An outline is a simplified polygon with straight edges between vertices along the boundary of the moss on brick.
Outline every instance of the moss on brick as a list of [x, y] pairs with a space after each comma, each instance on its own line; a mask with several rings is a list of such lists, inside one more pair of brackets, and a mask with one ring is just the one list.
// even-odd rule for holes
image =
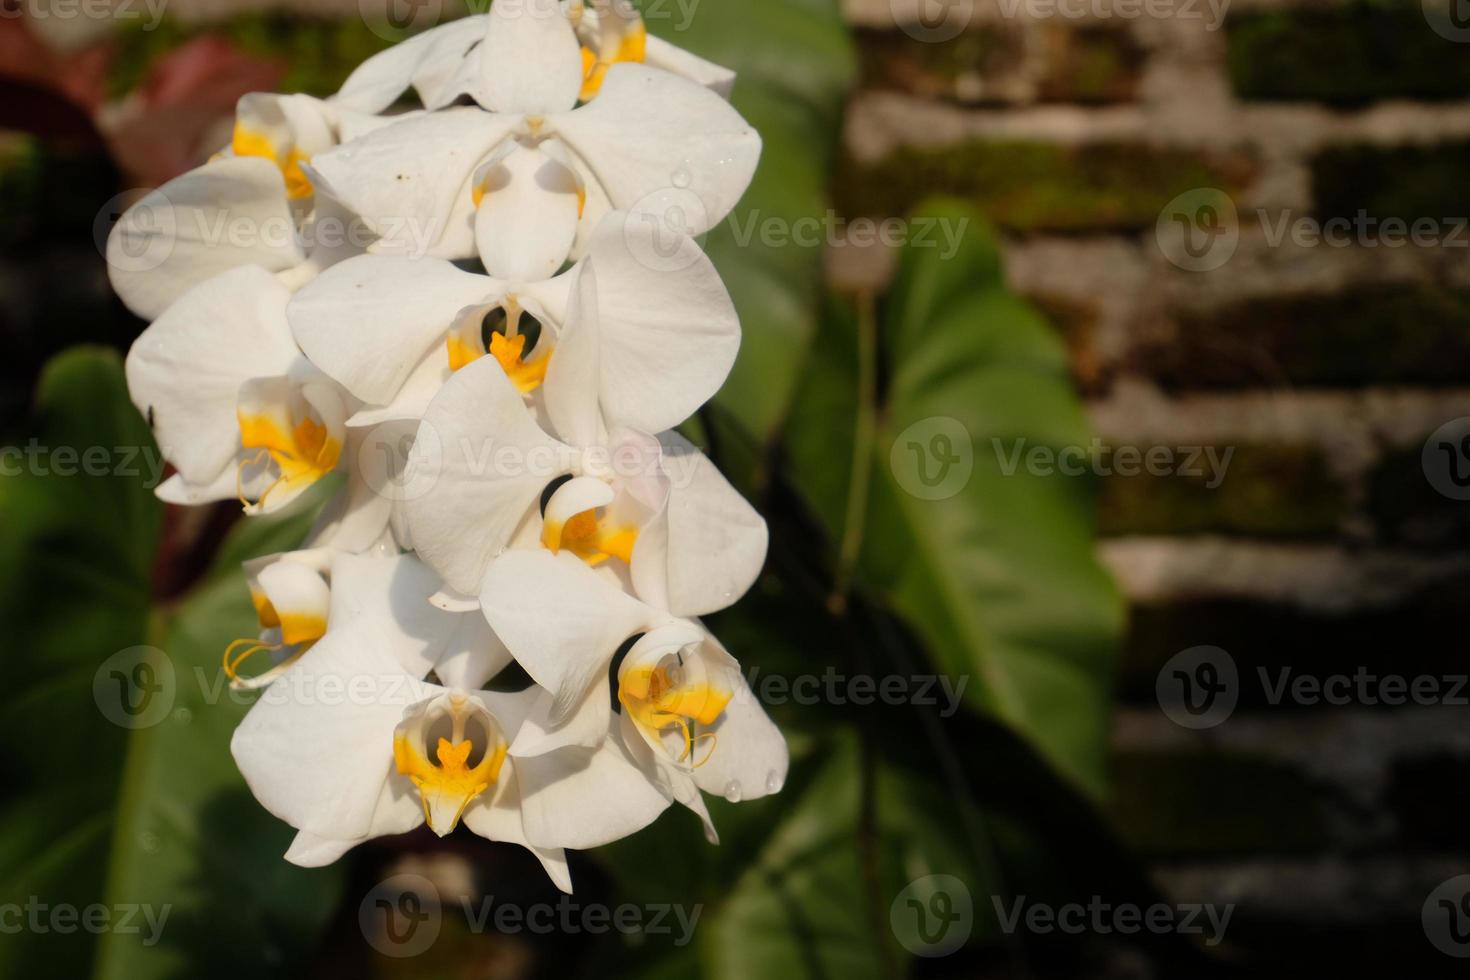
[[1040, 87], [1042, 101], [1074, 102], [1088, 104], [1103, 104], [1133, 101], [1146, 55], [1131, 34], [1111, 29], [1075, 29], [1054, 25], [1048, 36], [1047, 68]]
[[[1015, 101], [1019, 74], [1028, 70], [1024, 34], [1015, 26], [984, 25], [937, 44], [921, 41], [899, 31], [866, 29], [856, 31], [861, 67], [861, 83], [864, 87], [897, 90], [927, 98], [954, 100], [971, 104]], [[1133, 100], [1144, 57], [1142, 50], [1128, 33], [1109, 29], [1073, 29], [1053, 25], [1045, 36], [1045, 56], [1032, 96], [1043, 101], [1106, 104]]]
[[1414, 286], [1382, 286], [1325, 294], [1307, 294], [1245, 301], [1205, 313], [1182, 315], [1177, 338], [1136, 349], [1130, 357], [1133, 368], [1171, 389], [1225, 389], [1284, 384], [1315, 387], [1378, 385], [1460, 386], [1470, 374], [1470, 291]]
[[1106, 230], [1139, 230], [1153, 226], [1163, 205], [1186, 190], [1209, 185], [1236, 192], [1248, 182], [1254, 167], [1243, 157], [1213, 157], [1206, 154], [1131, 143], [1108, 143], [1071, 147], [1031, 141], [973, 140], [939, 148], [902, 147], [873, 164], [846, 160], [837, 183], [837, 197], [849, 215], [885, 216], [905, 213], [921, 199], [932, 194], [947, 194], [969, 199], [997, 224], [1014, 231], [1088, 232]]
[[[1316, 210], [1321, 219], [1341, 218], [1353, 219], [1361, 212], [1374, 219], [1398, 218], [1411, 223], [1416, 218], [1429, 218], [1438, 222], [1470, 216], [1470, 140], [1429, 146], [1380, 147], [1363, 145], [1332, 147], [1318, 154], [1310, 161]], [[1459, 231], [1460, 249], [1470, 243], [1470, 237], [1462, 226]], [[1454, 228], [1444, 225], [1438, 234], [1448, 239], [1454, 232]], [[1460, 54], [1470, 62], [1470, 52]]]
[[[1226, 462], [1226, 446], [1212, 447], [1225, 472], [1220, 480], [1207, 456], [1199, 456], [1193, 467], [1198, 473], [1111, 475], [1102, 480], [1100, 523], [1103, 534], [1190, 534], [1211, 533], [1269, 538], [1310, 538], [1334, 535], [1347, 511], [1347, 492], [1316, 447], [1297, 445], [1237, 445]], [[1184, 455], [1176, 450], [1177, 465], [1185, 465]]]
[[1231, 16], [1227, 24], [1230, 78], [1237, 94], [1244, 99], [1275, 100], [1307, 100], [1341, 106], [1354, 106], [1385, 98], [1454, 99], [1470, 97], [1470, 60], [1462, 49], [1428, 29], [1419, 3], [1388, 6], [1375, 3], [1354, 3], [1336, 8], [1280, 10]]

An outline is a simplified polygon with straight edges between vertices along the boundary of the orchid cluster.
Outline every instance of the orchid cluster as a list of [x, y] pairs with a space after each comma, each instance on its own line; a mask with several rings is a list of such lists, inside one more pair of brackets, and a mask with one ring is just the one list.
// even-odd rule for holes
[[302, 549], [245, 564], [260, 629], [223, 653], [233, 686], [259, 693], [232, 741], [233, 756], [260, 804], [298, 830], [285, 858], [305, 867], [331, 863], [358, 842], [427, 825], [441, 836], [457, 827], [531, 849], [560, 889], [572, 889], [564, 850], [595, 847], [643, 829], [674, 801], [694, 811], [717, 841], [702, 792], [747, 800], [779, 791], [787, 769], [786, 743], [749, 690], [738, 664], [697, 618], [733, 604], [758, 577], [768, 544], [765, 522], [694, 445], [674, 431], [716, 392], [734, 363], [741, 329], [728, 293], [694, 238], [726, 216], [752, 179], [761, 140], [726, 100], [733, 74], [651, 36], [627, 1], [497, 0], [489, 12], [431, 29], [363, 63], [332, 98], [255, 94], [240, 99], [231, 143], [210, 161], [144, 197], [120, 219], [107, 245], [115, 289], [150, 324], [126, 358], [128, 386], [175, 471], [157, 492], [177, 505], [239, 499], [248, 515], [276, 513], [328, 477], [335, 493]]

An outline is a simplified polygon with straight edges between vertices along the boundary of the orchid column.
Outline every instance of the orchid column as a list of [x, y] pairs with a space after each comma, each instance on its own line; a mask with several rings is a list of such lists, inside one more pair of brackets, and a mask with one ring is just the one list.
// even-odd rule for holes
[[[737, 355], [740, 325], [721, 280], [693, 238], [724, 219], [750, 182], [761, 141], [726, 100], [732, 74], [652, 37], [623, 0], [586, 7], [545, 0], [497, 0], [489, 13], [434, 28], [364, 63], [332, 99], [255, 95], [242, 99], [233, 142], [211, 161], [148, 196], [121, 220], [110, 243], [116, 289], [135, 311], [154, 320], [127, 358], [129, 387], [176, 471], [159, 495], [184, 505], [237, 498], [249, 515], [281, 510], [334, 472], [346, 477], [303, 549], [250, 562], [245, 570], [262, 628], [224, 653], [232, 684], [260, 695], [232, 741], [236, 761], [259, 802], [299, 831], [286, 857], [303, 866], [329, 863], [365, 839], [427, 825], [442, 836], [463, 822], [473, 833], [529, 847], [561, 888], [571, 890], [564, 849], [596, 847], [644, 828], [674, 801], [694, 811], [717, 840], [701, 791], [740, 801], [779, 791], [788, 765], [784, 741], [754, 698], [736, 661], [695, 618], [736, 602], [760, 573], [768, 541], [764, 522], [698, 449], [673, 431], [719, 390]], [[279, 228], [278, 236], [222, 241], [201, 232], [222, 216]], [[514, 659], [535, 683], [517, 692], [485, 687]], [[403, 472], [382, 451], [405, 447]]]

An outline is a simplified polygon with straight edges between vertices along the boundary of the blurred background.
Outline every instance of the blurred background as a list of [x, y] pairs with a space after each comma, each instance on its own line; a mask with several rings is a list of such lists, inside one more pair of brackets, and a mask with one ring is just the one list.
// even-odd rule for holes
[[[404, 35], [466, 12], [447, 0], [385, 10], [380, 0], [3, 0], [0, 24], [0, 595], [8, 685], [0, 696], [0, 974], [18, 976], [627, 977], [959, 977], [1462, 976], [1470, 948], [1470, 684], [1456, 626], [1470, 576], [1470, 11], [1461, 0], [679, 0], [641, 3], [651, 31], [740, 72], [733, 101], [765, 138], [765, 157], [750, 194], [706, 243], [741, 309], [746, 342], [727, 389], [689, 428], [771, 522], [769, 569], [743, 604], [710, 619], [792, 741], [794, 772], [778, 797], [712, 805], [725, 842], [708, 849], [688, 813], [670, 813], [635, 839], [574, 859], [578, 891], [568, 908], [525, 854], [459, 833], [441, 842], [425, 832], [362, 846], [334, 868], [303, 872], [279, 860], [290, 835], [252, 800], [227, 756], [228, 735], [248, 705], [220, 692], [219, 652], [254, 622], [237, 561], [299, 542], [311, 513], [244, 527], [231, 504], [184, 513], [153, 501], [156, 452], [121, 383], [120, 357], [143, 327], [111, 294], [100, 246], [127, 201], [199, 163], [227, 140], [236, 98], [255, 89], [331, 94], [357, 63]], [[118, 712], [116, 678], [167, 694], [160, 711]], [[536, 908], [556, 910], [555, 926], [528, 925]]]

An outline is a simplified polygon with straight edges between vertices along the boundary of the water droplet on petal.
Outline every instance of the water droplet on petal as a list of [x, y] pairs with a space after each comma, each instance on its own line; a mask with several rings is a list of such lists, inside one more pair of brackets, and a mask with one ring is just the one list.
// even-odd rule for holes
[[731, 780], [725, 788], [724, 795], [727, 800], [732, 803], [736, 803], [740, 802], [742, 795], [742, 790], [739, 781]]
[[778, 793], [782, 789], [784, 782], [783, 776], [772, 770], [767, 776], [766, 783], [766, 787], [767, 793], [772, 794]]

